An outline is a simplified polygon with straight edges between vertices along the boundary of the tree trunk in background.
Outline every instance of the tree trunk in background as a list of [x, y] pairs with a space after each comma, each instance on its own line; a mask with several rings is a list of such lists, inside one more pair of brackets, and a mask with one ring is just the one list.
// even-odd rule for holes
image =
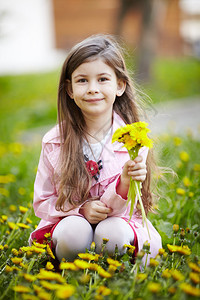
[[168, 0], [120, 0], [120, 7], [118, 16], [117, 21], [116, 30], [116, 34], [119, 35], [121, 34], [121, 29], [123, 25], [123, 22], [128, 12], [132, 9], [136, 9], [140, 10], [142, 17], [141, 31], [140, 35], [139, 42], [137, 49], [138, 55], [137, 65], [136, 80], [142, 82], [149, 81], [151, 74], [151, 64], [154, 58], [156, 50], [158, 32], [162, 21], [164, 17], [165, 13], [166, 4]]

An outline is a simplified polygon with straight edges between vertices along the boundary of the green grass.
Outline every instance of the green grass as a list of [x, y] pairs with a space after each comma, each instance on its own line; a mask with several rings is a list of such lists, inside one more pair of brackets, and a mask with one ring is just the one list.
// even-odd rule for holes
[[200, 84], [199, 86], [200, 78], [200, 61], [193, 58], [181, 58], [179, 59], [157, 59], [152, 67], [152, 81], [146, 85], [147, 93], [152, 99], [154, 103], [172, 100], [185, 98], [193, 96], [200, 96]]
[[[63, 265], [64, 269], [58, 269], [58, 265], [46, 249], [42, 250], [38, 246], [29, 249], [22, 246], [28, 246], [28, 238], [30, 233], [39, 220], [34, 215], [32, 207], [33, 185], [39, 152], [39, 145], [30, 146], [13, 143], [1, 143], [0, 148], [1, 163], [0, 168], [0, 199], [1, 211], [0, 220], [1, 224], [0, 241], [0, 298], [5, 300], [12, 299], [62, 299], [63, 287], [68, 295], [72, 294], [71, 299], [109, 299], [113, 300], [132, 299], [166, 299], [183, 300], [196, 299], [200, 292], [198, 281], [200, 269], [199, 259], [200, 249], [200, 231], [199, 220], [200, 208], [199, 204], [200, 196], [200, 154], [199, 150], [200, 142], [193, 139], [191, 136], [166, 136], [160, 137], [160, 144], [155, 147], [160, 163], [171, 167], [178, 176], [174, 177], [170, 174], [166, 175], [167, 182], [159, 178], [157, 182], [161, 196], [156, 208], [156, 214], [149, 214], [149, 218], [159, 232], [162, 238], [163, 248], [158, 256], [148, 266], [140, 263], [144, 253], [148, 253], [148, 244], [144, 244], [143, 251], [138, 253], [135, 265], [130, 262], [132, 253], [128, 250], [126, 254], [121, 256], [116, 252], [111, 265], [107, 260], [108, 254], [97, 256], [94, 248], [88, 249], [87, 253], [94, 256], [85, 259], [96, 259], [96, 272], [90, 262], [86, 267], [82, 266], [84, 258], [78, 258], [82, 261], [74, 261], [73, 266], [79, 265], [75, 271], [68, 270], [69, 265]], [[12, 229], [15, 224], [24, 224], [30, 228], [24, 229], [20, 227]], [[173, 224], [179, 224], [179, 231], [173, 231]], [[15, 287], [22, 292], [13, 291]], [[17, 210], [13, 212], [13, 206]], [[175, 244], [179, 248], [174, 248]], [[38, 251], [43, 251], [40, 255]], [[116, 268], [112, 264], [117, 264]], [[64, 285], [66, 281], [68, 285]]]

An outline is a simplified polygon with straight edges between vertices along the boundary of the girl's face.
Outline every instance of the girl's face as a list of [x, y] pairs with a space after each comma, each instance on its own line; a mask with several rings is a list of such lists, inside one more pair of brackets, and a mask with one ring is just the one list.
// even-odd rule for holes
[[122, 79], [118, 79], [116, 75], [114, 70], [100, 59], [97, 59], [92, 61], [86, 62], [82, 64], [72, 73], [71, 80], [67, 82], [67, 91], [70, 97], [74, 100], [76, 104], [81, 110], [85, 118], [97, 117], [101, 116], [108, 117], [112, 117], [112, 112], [113, 104], [115, 101], [116, 96], [121, 96], [125, 90], [126, 84]]

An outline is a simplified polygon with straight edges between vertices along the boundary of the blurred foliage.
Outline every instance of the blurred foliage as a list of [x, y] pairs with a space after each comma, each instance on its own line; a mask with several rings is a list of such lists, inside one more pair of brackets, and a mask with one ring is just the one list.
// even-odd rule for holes
[[[55, 124], [57, 117], [57, 93], [60, 71], [56, 71], [49, 73], [15, 76], [4, 76], [0, 77], [0, 119], [1, 141], [12, 141], [19, 140], [21, 134], [28, 129], [38, 127]], [[200, 67], [199, 69], [200, 62], [191, 58], [179, 59], [156, 59], [152, 66], [152, 78], [151, 82], [139, 86], [139, 90], [141, 90], [152, 98], [153, 103], [183, 98], [200, 94]], [[128, 68], [133, 75], [133, 79], [137, 82], [137, 72], [132, 72], [135, 68], [133, 58], [128, 50], [127, 60], [127, 64]]]
[[152, 80], [145, 85], [147, 93], [152, 99], [154, 103], [184, 98], [192, 96], [200, 95], [200, 61], [194, 58], [168, 59], [156, 59], [152, 66]]

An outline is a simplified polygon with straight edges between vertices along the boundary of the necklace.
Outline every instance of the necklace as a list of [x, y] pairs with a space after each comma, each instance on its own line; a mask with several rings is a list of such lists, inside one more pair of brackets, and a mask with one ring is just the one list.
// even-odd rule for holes
[[84, 158], [86, 163], [86, 167], [90, 175], [97, 181], [98, 181], [100, 175], [100, 171], [103, 167], [102, 160], [99, 160], [98, 162], [91, 160], [90, 161], [88, 155], [84, 154]]
[[100, 171], [103, 167], [103, 164], [101, 159], [98, 160], [97, 157], [99, 157], [100, 158], [103, 151], [104, 146], [107, 140], [107, 139], [111, 132], [111, 130], [112, 126], [106, 134], [102, 141], [97, 142], [99, 143], [93, 144], [88, 143], [87, 139], [84, 140], [83, 148], [85, 163], [86, 163], [86, 167], [90, 175], [97, 181], [98, 181], [100, 175]]

